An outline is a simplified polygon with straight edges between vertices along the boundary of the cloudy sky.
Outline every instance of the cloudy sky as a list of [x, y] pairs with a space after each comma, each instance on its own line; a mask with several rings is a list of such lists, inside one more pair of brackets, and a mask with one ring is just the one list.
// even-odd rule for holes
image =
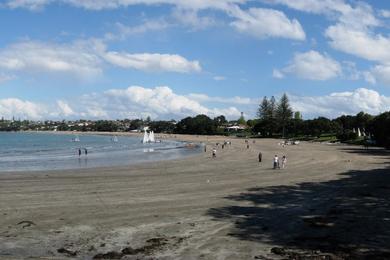
[[279, 96], [285, 92], [289, 95], [293, 108], [302, 112], [305, 119], [320, 116], [335, 117], [341, 114], [354, 114], [360, 111], [376, 114], [390, 109], [390, 2], [386, 0], [379, 1], [333, 0], [1, 0], [0, 8], [0, 117], [28, 119], [113, 119], [151, 117], [155, 119], [177, 119], [202, 113], [211, 116], [225, 115], [230, 119], [238, 118], [242, 110], [248, 118], [253, 118], [262, 96]]

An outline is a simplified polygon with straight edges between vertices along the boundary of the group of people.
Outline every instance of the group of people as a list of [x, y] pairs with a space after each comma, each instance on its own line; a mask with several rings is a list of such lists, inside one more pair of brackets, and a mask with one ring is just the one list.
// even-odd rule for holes
[[278, 156], [279, 155], [275, 155], [273, 161], [273, 169], [280, 169], [282, 167], [283, 170], [286, 166], [287, 160], [287, 158], [284, 154], [281, 160], [281, 165], [283, 166], [280, 166], [280, 160]]
[[[217, 150], [216, 147], [219, 147], [220, 143], [216, 143], [215, 145], [217, 146], [213, 147], [212, 152], [212, 158], [216, 158], [217, 154]], [[224, 149], [227, 145], [231, 146], [231, 141], [225, 141], [221, 144], [221, 148]], [[204, 148], [204, 152], [207, 152], [207, 147], [205, 144]]]
[[[80, 157], [82, 153], [82, 149], [80, 148], [79, 147], [78, 152], [79, 157]], [[88, 152], [87, 148], [83, 148], [85, 156], [86, 154], [87, 156]]]
[[[280, 169], [280, 168], [284, 169], [286, 166], [287, 160], [287, 158], [284, 154], [281, 160], [281, 167], [280, 164], [280, 160], [278, 156], [279, 155], [275, 155], [273, 159], [273, 169]], [[259, 152], [258, 157], [259, 163], [263, 162], [262, 161], [262, 154], [263, 153]]]

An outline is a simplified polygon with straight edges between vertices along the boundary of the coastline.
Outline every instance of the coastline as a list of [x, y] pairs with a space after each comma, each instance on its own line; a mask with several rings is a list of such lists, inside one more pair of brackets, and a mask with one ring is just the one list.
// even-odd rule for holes
[[[346, 198], [371, 199], [375, 196], [388, 196], [390, 189], [382, 189], [380, 195], [370, 186], [384, 185], [389, 179], [386, 173], [389, 165], [388, 154], [372, 154], [361, 151], [355, 146], [302, 143], [296, 146], [279, 147], [277, 139], [258, 139], [247, 148], [244, 140], [217, 136], [176, 136], [187, 142], [198, 141], [208, 143], [207, 152], [188, 158], [127, 166], [47, 172], [0, 174], [0, 259], [21, 259], [29, 257], [59, 259], [70, 258], [89, 259], [100, 254], [116, 253], [124, 259], [142, 258], [165, 259], [252, 259], [258, 256], [274, 259], [281, 256], [271, 252], [274, 247], [296, 248], [307, 254], [312, 248], [329, 253], [338, 254], [338, 247], [334, 246], [333, 252], [314, 238], [309, 243], [301, 239], [296, 243], [297, 237], [318, 237], [329, 236], [326, 240], [336, 244], [332, 239], [335, 233], [341, 244], [361, 242], [358, 234], [366, 233], [371, 235], [371, 239], [377, 235], [381, 237], [381, 242], [363, 241], [367, 247], [376, 250], [386, 247], [390, 240], [386, 227], [388, 223], [383, 221], [385, 211], [377, 218], [368, 215], [365, 207], [355, 207], [353, 216], [344, 209], [339, 209], [339, 215], [328, 217], [327, 212], [341, 204], [339, 199]], [[272, 159], [275, 154], [288, 156], [287, 169], [275, 170], [271, 168]], [[211, 144], [231, 139], [233, 145], [217, 149], [217, 158], [211, 158]], [[357, 216], [345, 231], [340, 224], [352, 217]], [[305, 221], [309, 216], [324, 216], [321, 221]], [[263, 152], [263, 162], [259, 164], [257, 157], [259, 151]], [[377, 211], [389, 205], [382, 202]], [[370, 195], [360, 196], [362, 190]], [[379, 224], [383, 228], [376, 230]], [[353, 180], [353, 185], [346, 185]]]

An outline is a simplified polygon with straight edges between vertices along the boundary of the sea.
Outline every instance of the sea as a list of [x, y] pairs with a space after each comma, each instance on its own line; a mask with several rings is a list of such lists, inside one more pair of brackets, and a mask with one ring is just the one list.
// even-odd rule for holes
[[[177, 159], [193, 155], [201, 152], [201, 147], [199, 146], [188, 148], [185, 142], [165, 139], [158, 143], [150, 143], [142, 144], [142, 137], [126, 136], [119, 136], [84, 134], [80, 135], [74, 134], [65, 134], [41, 132], [0, 132], [0, 172], [9, 172], [55, 170], [89, 168], [132, 165], [133, 164], [157, 161]], [[78, 154], [80, 149], [81, 155]]]

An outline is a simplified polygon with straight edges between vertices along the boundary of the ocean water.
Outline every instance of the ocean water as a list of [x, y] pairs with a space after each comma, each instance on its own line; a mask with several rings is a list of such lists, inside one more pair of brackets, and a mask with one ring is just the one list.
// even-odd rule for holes
[[[146, 144], [141, 144], [141, 137], [127, 137], [117, 136], [117, 142], [114, 142], [112, 136], [92, 135], [53, 134], [47, 133], [18, 133], [0, 132], [0, 172], [9, 171], [31, 171], [48, 170], [71, 169], [129, 165], [142, 162], [176, 159], [192, 155], [200, 152], [202, 148], [185, 148], [185, 143], [171, 140], [164, 140], [160, 143]], [[78, 137], [80, 142], [71, 141]], [[84, 148], [89, 152], [86, 156]], [[79, 148], [83, 153], [79, 156]]]

